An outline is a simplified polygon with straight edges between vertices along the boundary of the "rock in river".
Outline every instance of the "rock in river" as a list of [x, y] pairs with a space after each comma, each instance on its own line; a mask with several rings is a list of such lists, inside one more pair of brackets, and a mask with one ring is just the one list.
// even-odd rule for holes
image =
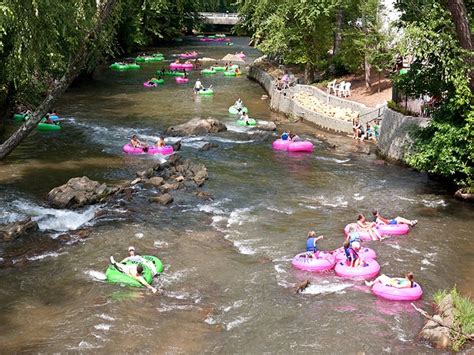
[[26, 219], [4, 225], [0, 225], [0, 241], [6, 242], [7, 241], [11, 241], [20, 237], [21, 236], [36, 230], [38, 229], [38, 225], [34, 220], [33, 222], [30, 217]]
[[198, 135], [202, 135], [210, 133], [216, 133], [228, 130], [224, 124], [216, 119], [210, 117], [206, 119], [194, 118], [187, 122], [183, 124], [175, 126], [170, 127], [165, 131], [165, 135], [172, 136], [183, 136]]
[[91, 180], [88, 177], [84, 176], [82, 177], [72, 178], [65, 184], [51, 190], [48, 195], [48, 200], [51, 206], [58, 208], [73, 208], [95, 203], [99, 202], [108, 196], [118, 191], [118, 187], [109, 187], [105, 184], [100, 184], [99, 182]]

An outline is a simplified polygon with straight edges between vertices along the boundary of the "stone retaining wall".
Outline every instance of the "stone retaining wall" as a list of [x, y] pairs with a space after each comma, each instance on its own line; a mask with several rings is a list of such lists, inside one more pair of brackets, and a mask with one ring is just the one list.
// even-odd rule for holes
[[260, 83], [268, 93], [271, 98], [270, 108], [274, 110], [301, 118], [306, 121], [314, 124], [324, 129], [341, 133], [345, 133], [352, 134], [352, 122], [345, 121], [325, 116], [313, 111], [304, 108], [292, 99], [293, 95], [299, 92], [306, 92], [310, 93], [322, 101], [326, 101], [329, 105], [347, 108], [360, 113], [361, 123], [363, 124], [383, 114], [381, 122], [380, 135], [377, 146], [377, 150], [379, 154], [388, 159], [401, 162], [405, 162], [405, 155], [410, 152], [410, 148], [413, 142], [409, 134], [413, 130], [422, 127], [426, 127], [429, 122], [429, 118], [405, 116], [383, 106], [376, 108], [368, 107], [362, 104], [331, 95], [313, 86], [305, 85], [297, 85], [287, 90], [278, 91], [274, 84], [274, 78], [264, 70], [252, 65], [251, 64], [248, 77]]
[[411, 147], [413, 143], [409, 133], [421, 127], [426, 127], [429, 122], [429, 118], [423, 117], [417, 117], [405, 116], [400, 113], [387, 108], [384, 113], [384, 116], [381, 122], [380, 132], [381, 132], [377, 145], [377, 150], [379, 154], [388, 159], [401, 162], [405, 162], [405, 157], [412, 151]]

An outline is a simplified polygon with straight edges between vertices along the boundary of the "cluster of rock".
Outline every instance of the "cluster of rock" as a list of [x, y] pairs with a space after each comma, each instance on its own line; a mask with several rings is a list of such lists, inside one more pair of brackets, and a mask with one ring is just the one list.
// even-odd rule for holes
[[333, 118], [352, 122], [352, 120], [358, 117], [359, 113], [346, 108], [342, 108], [334, 106], [329, 105], [310, 94], [305, 92], [299, 92], [294, 95], [293, 99], [300, 105], [305, 108], [316, 112], [329, 117], [333, 117]]
[[419, 337], [424, 340], [428, 341], [437, 348], [447, 348], [451, 346], [452, 342], [450, 335], [451, 328], [454, 326], [455, 316], [452, 296], [448, 294], [442, 299], [437, 308], [437, 313], [429, 320], [427, 322], [421, 331]]

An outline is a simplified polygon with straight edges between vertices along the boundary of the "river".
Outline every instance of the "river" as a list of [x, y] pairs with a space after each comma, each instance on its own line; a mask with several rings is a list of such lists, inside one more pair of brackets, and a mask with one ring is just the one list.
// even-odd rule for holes
[[[99, 352], [104, 353], [263, 353], [433, 352], [429, 347], [414, 340], [424, 321], [409, 303], [383, 301], [371, 294], [361, 281], [339, 279], [333, 273], [313, 275], [291, 267], [291, 258], [305, 247], [306, 233], [313, 228], [327, 237], [319, 243], [322, 250], [339, 247], [343, 240], [342, 228], [362, 211], [368, 216], [375, 206], [388, 216], [400, 215], [420, 221], [407, 236], [369, 243], [376, 251], [383, 272], [392, 276], [412, 271], [424, 290], [423, 299], [415, 303], [427, 309], [434, 291], [456, 284], [463, 293], [473, 295], [474, 208], [450, 198], [443, 187], [414, 171], [382, 162], [364, 146], [349, 139], [325, 133], [330, 143], [314, 136], [315, 130], [298, 124], [284, 123], [315, 144], [315, 153], [292, 156], [271, 150], [272, 136], [237, 126], [226, 110], [239, 96], [249, 108], [250, 116], [265, 120], [283, 119], [269, 109], [269, 101], [260, 99], [264, 89], [244, 76], [235, 78], [218, 75], [203, 78], [204, 84], [214, 84], [215, 97], [192, 97], [191, 86], [200, 73], [193, 71], [189, 84], [178, 84], [168, 76], [164, 86], [149, 91], [141, 85], [161, 65], [145, 64], [140, 71], [118, 73], [103, 67], [92, 82], [83, 82], [67, 91], [56, 108], [65, 119], [61, 133], [36, 132], [0, 166], [0, 224], [28, 215], [37, 220], [49, 239], [54, 240], [60, 233], [85, 226], [93, 227], [91, 237], [44, 251], [25, 250], [29, 262], [0, 268], [0, 352], [7, 353]], [[182, 155], [205, 163], [210, 177], [203, 188], [215, 197], [209, 202], [187, 193], [178, 193], [170, 208], [147, 203], [151, 190], [137, 188], [132, 200], [71, 211], [49, 209], [45, 203], [46, 192], [73, 177], [85, 175], [100, 181], [114, 182], [132, 178], [133, 173], [158, 157], [125, 156], [120, 149], [133, 132], [153, 142], [167, 126], [210, 115], [226, 122], [229, 130], [220, 134], [183, 139]], [[132, 244], [143, 254], [156, 254], [165, 263], [165, 271], [158, 281], [162, 296], [100, 281], [111, 254], [120, 259]], [[235, 38], [233, 48], [220, 43], [204, 44], [190, 39], [179, 45], [159, 49], [167, 57], [188, 50], [198, 50], [203, 56], [216, 58], [242, 50], [248, 55], [247, 63], [259, 56], [258, 51], [247, 46], [247, 38]], [[294, 286], [307, 278], [312, 284], [301, 294], [295, 294]], [[0, 259], [12, 248], [21, 248], [21, 240], [12, 245], [0, 245]], [[218, 148], [200, 152], [199, 148], [206, 142], [216, 143]], [[93, 218], [100, 209], [107, 213], [102, 218]]]

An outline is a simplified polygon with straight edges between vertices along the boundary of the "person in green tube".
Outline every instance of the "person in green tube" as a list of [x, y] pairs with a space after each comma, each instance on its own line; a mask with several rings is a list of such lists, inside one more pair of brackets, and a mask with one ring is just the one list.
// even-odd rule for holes
[[155, 294], [158, 290], [146, 282], [142, 275], [143, 271], [143, 266], [138, 264], [139, 265], [131, 264], [133, 265], [128, 265], [120, 263], [118, 263], [114, 260], [113, 256], [110, 256], [110, 260], [111, 264], [115, 267], [121, 272], [127, 275], [141, 283], [144, 286], [150, 290]]

